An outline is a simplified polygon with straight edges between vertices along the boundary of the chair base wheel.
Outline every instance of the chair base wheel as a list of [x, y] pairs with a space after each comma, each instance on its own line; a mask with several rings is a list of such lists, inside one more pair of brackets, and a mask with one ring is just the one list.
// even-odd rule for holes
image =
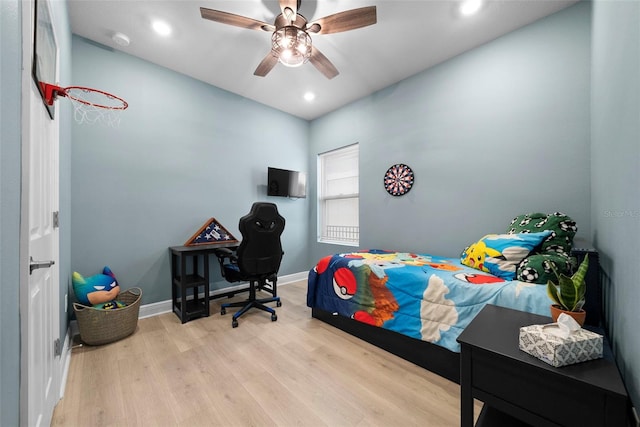
[[220, 314], [225, 315], [228, 308], [239, 307], [239, 310], [234, 313], [232, 317], [232, 327], [235, 328], [238, 326], [238, 318], [243, 315], [252, 308], [256, 308], [267, 312], [271, 314], [271, 321], [277, 321], [277, 316], [275, 310], [264, 304], [275, 302], [279, 308], [282, 304], [278, 297], [262, 299], [256, 299], [254, 294], [251, 294], [248, 300], [221, 304]]

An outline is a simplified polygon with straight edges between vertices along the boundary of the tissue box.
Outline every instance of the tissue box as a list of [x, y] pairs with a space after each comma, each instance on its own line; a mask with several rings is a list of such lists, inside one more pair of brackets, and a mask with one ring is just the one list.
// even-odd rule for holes
[[571, 333], [566, 338], [559, 336], [559, 328], [557, 323], [545, 325], [533, 325], [520, 328], [519, 337], [519, 348], [541, 360], [555, 367], [559, 367], [595, 359], [602, 358], [603, 352], [603, 337], [596, 333], [583, 329]]

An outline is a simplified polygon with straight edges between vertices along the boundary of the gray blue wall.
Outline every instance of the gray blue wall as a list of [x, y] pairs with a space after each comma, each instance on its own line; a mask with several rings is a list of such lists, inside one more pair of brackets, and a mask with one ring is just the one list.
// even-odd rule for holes
[[0, 99], [0, 282], [2, 288], [0, 295], [0, 396], [0, 426], [18, 426], [19, 416], [20, 350], [19, 287], [19, 255], [21, 152], [21, 82], [22, 34], [20, 0], [1, 0], [0, 5], [0, 85], [2, 92]]
[[[109, 265], [125, 288], [135, 286], [143, 288], [143, 304], [168, 300], [171, 296], [169, 246], [181, 245], [213, 216], [238, 238], [242, 238], [237, 227], [239, 218], [248, 212], [253, 201], [266, 200], [276, 203], [287, 224], [282, 238], [285, 255], [280, 273], [284, 275], [305, 271], [308, 265], [307, 250], [308, 199], [295, 200], [266, 196], [267, 166], [303, 171], [307, 169], [308, 122], [131, 56], [73, 36], [73, 71], [75, 84], [99, 88], [125, 98], [130, 107], [122, 113], [120, 127], [116, 129], [98, 125], [73, 125], [71, 192], [72, 225], [71, 269], [87, 276], [99, 273], [105, 265]], [[225, 286], [216, 265], [212, 265], [214, 288]]]
[[592, 201], [592, 237], [599, 251], [602, 265], [608, 324], [620, 370], [624, 376], [626, 385], [634, 400], [636, 408], [640, 408], [640, 338], [638, 331], [640, 323], [640, 263], [638, 259], [640, 250], [640, 1], [598, 1], [594, 3], [592, 35], [593, 40], [592, 77], [592, 147], [591, 151]]
[[[360, 143], [360, 246], [434, 253], [455, 257], [469, 244], [486, 234], [506, 232], [512, 218], [522, 213], [563, 211], [577, 221], [580, 233], [586, 236], [590, 230], [589, 106], [590, 96], [590, 5], [581, 4], [539, 21], [396, 84], [312, 122], [309, 161], [312, 177], [316, 174], [315, 154], [356, 142]], [[394, 163], [407, 163], [415, 172], [415, 186], [404, 197], [391, 197], [383, 188], [383, 173]], [[341, 248], [316, 243], [316, 223], [310, 223], [310, 244], [312, 260]], [[316, 217], [316, 205], [311, 204], [311, 219]], [[313, 181], [311, 199], [315, 198]]]

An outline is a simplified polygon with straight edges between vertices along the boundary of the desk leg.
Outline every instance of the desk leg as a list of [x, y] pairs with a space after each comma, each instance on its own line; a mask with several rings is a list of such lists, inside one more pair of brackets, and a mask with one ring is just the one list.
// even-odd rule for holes
[[177, 259], [177, 255], [173, 252], [171, 255], [171, 273], [170, 284], [172, 292], [172, 311], [175, 312], [176, 310], [177, 296], [177, 292], [176, 283], [178, 271]]
[[209, 266], [210, 261], [208, 257], [208, 253], [203, 253], [204, 263], [204, 267], [203, 265], [204, 271], [203, 270], [205, 286], [204, 284], [204, 307], [205, 315], [207, 318], [210, 314], [210, 301], [209, 297], [210, 291]]
[[471, 352], [472, 351], [462, 344], [460, 356], [460, 387], [461, 427], [473, 427], [474, 419], [474, 412], [472, 390], [472, 375]]
[[181, 301], [180, 308], [181, 306], [180, 315], [181, 323], [185, 323], [187, 320], [187, 301], [186, 288], [187, 274], [186, 259], [187, 257], [183, 254], [181, 257], [181, 278], [180, 289]]

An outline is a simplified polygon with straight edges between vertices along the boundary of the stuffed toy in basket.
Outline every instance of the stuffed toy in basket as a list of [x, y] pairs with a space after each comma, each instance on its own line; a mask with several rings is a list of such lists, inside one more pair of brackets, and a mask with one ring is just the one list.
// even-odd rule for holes
[[85, 278], [77, 272], [73, 272], [73, 289], [79, 302], [72, 303], [77, 320], [81, 340], [85, 343], [91, 345], [101, 345], [116, 341], [132, 334], [136, 330], [142, 292], [141, 288], [132, 288], [121, 292], [115, 276], [107, 266], [101, 274]]

